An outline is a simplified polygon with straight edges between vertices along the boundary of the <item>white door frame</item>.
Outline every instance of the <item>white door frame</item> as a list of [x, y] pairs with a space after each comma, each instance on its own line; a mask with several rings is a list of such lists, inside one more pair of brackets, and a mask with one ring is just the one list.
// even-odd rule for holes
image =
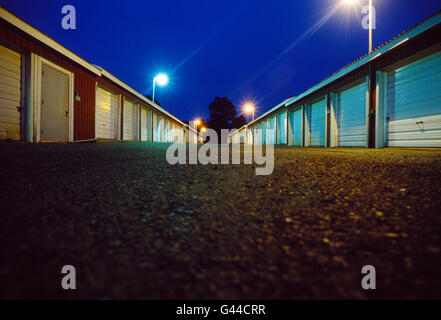
[[32, 70], [33, 74], [32, 79], [33, 85], [33, 93], [34, 99], [32, 99], [31, 107], [32, 123], [31, 131], [33, 135], [32, 139], [36, 142], [41, 142], [41, 112], [42, 68], [43, 63], [44, 63], [62, 73], [66, 74], [68, 77], [69, 110], [68, 131], [68, 142], [74, 142], [74, 73], [67, 70], [50, 61], [43, 58], [33, 53], [31, 59], [33, 61]]

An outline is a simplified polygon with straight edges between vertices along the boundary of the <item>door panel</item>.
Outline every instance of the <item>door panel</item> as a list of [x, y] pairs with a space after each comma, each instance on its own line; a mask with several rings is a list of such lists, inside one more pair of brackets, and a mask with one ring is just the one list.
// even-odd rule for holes
[[387, 119], [386, 128], [387, 146], [408, 147], [441, 147], [441, 52], [439, 52], [392, 71], [388, 73], [387, 86]]
[[21, 55], [18, 53], [0, 45], [0, 139], [20, 140], [20, 113], [19, 109], [21, 106]]
[[109, 139], [117, 139], [118, 137], [117, 131], [118, 125], [118, 107], [119, 101], [118, 96], [113, 94], [108, 91], [98, 87], [96, 90], [96, 116], [95, 123], [96, 138]]
[[124, 140], [137, 140], [138, 138], [138, 106], [128, 101], [124, 101]]
[[326, 109], [326, 100], [322, 100], [311, 105], [310, 118], [311, 142], [310, 146], [325, 146], [325, 131]]
[[338, 134], [338, 146], [357, 146], [362, 147], [366, 146], [367, 141], [366, 136], [366, 92], [367, 88], [366, 83], [362, 83], [342, 92], [338, 96], [336, 115]]
[[69, 140], [69, 76], [66, 74], [44, 63], [42, 65], [41, 92], [41, 96], [42, 100], [41, 105], [41, 131], [40, 140], [43, 141], [66, 142]]
[[290, 115], [291, 119], [290, 119], [292, 131], [293, 141], [293, 146], [302, 146], [302, 135], [303, 129], [302, 112], [302, 108], [299, 109], [294, 111], [290, 113]]

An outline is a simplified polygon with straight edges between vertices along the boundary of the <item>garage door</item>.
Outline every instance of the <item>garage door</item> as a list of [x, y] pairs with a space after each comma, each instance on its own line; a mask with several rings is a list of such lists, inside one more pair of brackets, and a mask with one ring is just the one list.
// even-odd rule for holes
[[124, 105], [124, 140], [138, 140], [138, 105], [125, 100]]
[[156, 136], [156, 140], [157, 142], [161, 142], [161, 136], [162, 138], [161, 132], [162, 134], [162, 128], [163, 122], [162, 117], [158, 115], [157, 118]]
[[168, 142], [168, 120], [164, 118], [163, 121], [164, 125], [163, 126], [163, 139], [162, 141], [164, 142]]
[[115, 95], [108, 91], [98, 87], [96, 90], [96, 123], [95, 127], [96, 133], [96, 138], [111, 139], [117, 139], [118, 137], [117, 131], [118, 125], [118, 106], [119, 100], [117, 95]]
[[310, 109], [310, 123], [311, 137], [310, 146], [325, 146], [325, 130], [326, 108], [326, 103], [325, 99], [322, 100], [311, 105]]
[[387, 86], [387, 115], [386, 134], [388, 146], [407, 147], [441, 147], [441, 52], [437, 53], [414, 62], [388, 73]]
[[150, 116], [150, 111], [144, 108], [142, 108], [141, 111], [141, 140], [144, 141], [148, 141], [150, 132], [149, 130]]
[[268, 126], [270, 130], [268, 134], [267, 143], [272, 144], [276, 144], [276, 117], [274, 116], [268, 120]]
[[302, 118], [303, 120], [303, 115], [302, 108], [300, 108], [290, 113], [290, 120], [292, 131], [293, 146], [302, 146], [303, 138], [302, 140], [303, 134], [302, 136], [303, 128], [303, 123]]
[[5, 139], [16, 140], [20, 140], [20, 114], [19, 109], [21, 105], [21, 55], [14, 51], [10, 50], [5, 47], [0, 45], [0, 139], [5, 140]]
[[277, 143], [280, 144], [285, 144], [287, 143], [286, 138], [286, 131], [287, 117], [286, 112], [282, 112], [278, 114], [277, 119], [277, 135], [278, 139]]
[[349, 89], [342, 91], [338, 96], [336, 115], [338, 132], [338, 146], [357, 146], [362, 147], [366, 146], [366, 93], [367, 87], [365, 82], [364, 82]]
[[262, 143], [265, 144], [267, 143], [267, 120], [264, 120], [261, 125], [262, 131]]

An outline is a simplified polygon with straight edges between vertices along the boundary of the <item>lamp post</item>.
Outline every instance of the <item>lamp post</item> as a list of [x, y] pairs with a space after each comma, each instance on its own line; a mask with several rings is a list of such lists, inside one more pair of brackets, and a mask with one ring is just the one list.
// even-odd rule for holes
[[373, 0], [369, 0], [369, 53], [371, 53], [373, 49], [372, 46], [373, 38], [373, 34], [372, 30], [373, 26]]
[[169, 79], [167, 75], [163, 73], [161, 73], [154, 77], [153, 82], [153, 88], [152, 101], [155, 102], [155, 89], [157, 83], [160, 86], [166, 86], [168, 83]]

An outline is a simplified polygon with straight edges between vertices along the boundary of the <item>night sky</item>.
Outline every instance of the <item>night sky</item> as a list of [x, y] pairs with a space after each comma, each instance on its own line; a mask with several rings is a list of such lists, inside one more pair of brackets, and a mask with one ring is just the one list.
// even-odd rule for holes
[[[270, 1], [248, 0], [157, 0], [127, 1], [113, 0], [0, 0], [1, 5], [91, 63], [101, 66], [141, 93], [151, 93], [153, 75], [161, 71], [170, 74], [170, 82], [168, 86], [157, 91], [157, 98], [163, 107], [183, 121], [199, 117], [209, 117], [208, 106], [215, 96], [228, 96], [238, 108], [245, 102], [251, 100], [257, 104], [257, 116], [284, 100], [299, 94], [346, 65], [367, 53], [368, 47], [368, 32], [361, 27], [361, 6], [367, 4], [369, 0], [358, 0], [358, 6], [338, 6], [342, 0], [276, 0]], [[377, 13], [377, 28], [374, 32], [374, 49], [403, 31], [417, 24], [441, 9], [441, 0], [373, 0]], [[61, 25], [61, 8], [67, 4], [74, 5], [77, 11], [77, 30], [62, 30]]]

